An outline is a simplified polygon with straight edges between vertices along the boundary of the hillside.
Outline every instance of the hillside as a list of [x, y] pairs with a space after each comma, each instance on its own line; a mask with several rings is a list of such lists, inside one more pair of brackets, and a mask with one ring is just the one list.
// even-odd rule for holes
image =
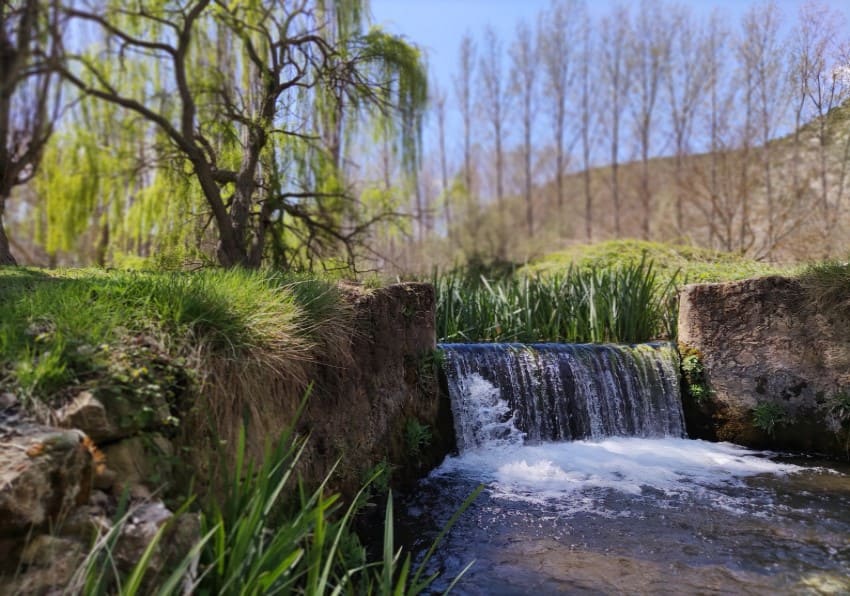
[[[682, 246], [740, 254], [757, 261], [800, 262], [847, 254], [850, 245], [850, 100], [831, 112], [823, 122], [816, 120], [761, 147], [754, 143], [713, 153], [694, 154], [683, 157], [677, 177], [677, 160], [671, 156], [653, 158], [648, 163], [651, 199], [650, 240]], [[427, 271], [434, 266], [446, 267], [465, 261], [528, 263], [580, 243], [642, 237], [643, 209], [640, 196], [642, 164], [635, 160], [618, 165], [621, 232], [616, 234], [610, 166], [594, 167], [589, 172], [575, 171], [564, 179], [566, 200], [562, 210], [558, 208], [554, 182], [536, 185], [533, 195], [534, 235], [526, 231], [526, 205], [517, 193], [505, 199], [501, 211], [491, 202], [480, 205], [468, 199], [456, 198], [452, 239], [432, 237], [416, 243], [390, 244], [398, 269]], [[586, 235], [586, 177], [591, 189], [592, 237]], [[517, 156], [510, 156], [509, 179], [519, 180]], [[677, 225], [677, 202], [681, 202], [681, 226]], [[766, 181], [769, 172], [770, 194]]]

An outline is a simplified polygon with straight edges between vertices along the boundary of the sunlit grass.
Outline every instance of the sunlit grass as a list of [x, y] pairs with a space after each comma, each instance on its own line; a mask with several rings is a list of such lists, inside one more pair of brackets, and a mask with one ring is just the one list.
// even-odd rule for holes
[[437, 290], [437, 333], [439, 341], [452, 342], [493, 341], [510, 342], [614, 342], [631, 343], [671, 336], [674, 332], [675, 310], [674, 290], [675, 275], [666, 280], [659, 279], [651, 262], [642, 260], [613, 267], [568, 267], [566, 271], [545, 276], [516, 276], [497, 281], [466, 274], [462, 271], [435, 276], [434, 282]]
[[325, 348], [344, 333], [350, 321], [349, 311], [333, 283], [274, 274], [236, 270], [213, 270], [190, 273], [106, 272], [98, 270], [43, 271], [32, 269], [7, 269], [0, 271], [0, 378], [3, 384], [30, 397], [45, 397], [64, 386], [85, 384], [102, 369], [112, 347], [142, 340], [158, 344], [169, 357], [182, 358], [188, 366], [201, 367], [203, 359], [247, 360], [283, 371], [297, 363], [314, 358], [316, 348]]

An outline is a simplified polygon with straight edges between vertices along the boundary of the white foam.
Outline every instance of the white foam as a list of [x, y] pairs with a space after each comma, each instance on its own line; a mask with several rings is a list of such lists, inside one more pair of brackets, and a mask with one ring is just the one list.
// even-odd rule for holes
[[587, 498], [596, 501], [601, 488], [631, 495], [658, 495], [657, 490], [669, 497], [700, 495], [731, 511], [740, 504], [726, 494], [715, 494], [718, 488], [742, 485], [745, 478], [761, 475], [788, 475], [805, 469], [795, 465], [773, 461], [764, 454], [731, 444], [672, 438], [654, 439], [632, 438], [611, 438], [600, 441], [582, 441], [533, 445], [488, 445], [447, 459], [435, 474], [458, 474], [486, 483], [492, 494], [505, 499], [557, 504], [568, 510], [586, 510]]

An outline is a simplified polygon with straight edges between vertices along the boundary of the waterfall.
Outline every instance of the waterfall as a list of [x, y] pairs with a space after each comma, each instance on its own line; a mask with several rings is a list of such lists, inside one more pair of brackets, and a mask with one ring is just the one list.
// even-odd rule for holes
[[575, 344], [440, 344], [445, 356], [445, 369], [460, 451], [495, 443], [531, 443], [601, 438], [611, 436], [659, 437], [684, 437], [684, 425], [679, 387], [678, 356], [675, 347], [665, 342], [631, 346]]

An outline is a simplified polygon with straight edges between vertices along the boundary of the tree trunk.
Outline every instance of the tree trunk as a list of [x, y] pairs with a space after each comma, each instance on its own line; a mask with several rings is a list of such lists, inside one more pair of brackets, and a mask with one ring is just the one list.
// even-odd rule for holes
[[5, 232], [3, 220], [3, 216], [6, 198], [4, 197], [0, 197], [0, 266], [9, 265], [14, 266], [18, 264], [12, 255], [8, 238]]

